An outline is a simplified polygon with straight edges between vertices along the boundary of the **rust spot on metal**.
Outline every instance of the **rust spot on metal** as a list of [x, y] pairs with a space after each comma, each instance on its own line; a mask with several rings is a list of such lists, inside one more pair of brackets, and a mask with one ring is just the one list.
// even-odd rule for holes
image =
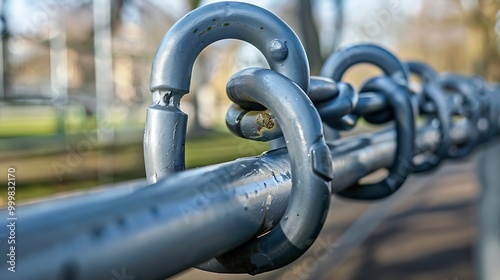
[[271, 129], [274, 128], [275, 124], [275, 120], [273, 116], [267, 112], [263, 112], [259, 114], [257, 118], [257, 122], [259, 131], [263, 128]]

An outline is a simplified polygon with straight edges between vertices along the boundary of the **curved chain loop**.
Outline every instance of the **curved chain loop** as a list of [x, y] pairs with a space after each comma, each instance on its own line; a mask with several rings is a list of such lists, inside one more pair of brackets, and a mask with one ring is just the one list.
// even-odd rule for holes
[[478, 143], [483, 143], [488, 141], [495, 134], [494, 121], [491, 114], [493, 109], [491, 105], [491, 98], [490, 93], [491, 89], [483, 78], [479, 76], [473, 76], [468, 79], [472, 83], [474, 90], [474, 96], [478, 100], [480, 118], [478, 122], [478, 129], [480, 134], [479, 136]]
[[397, 145], [395, 159], [393, 164], [389, 169], [389, 174], [385, 179], [377, 183], [363, 185], [358, 183], [336, 194], [348, 198], [366, 200], [372, 200], [384, 198], [390, 195], [399, 189], [413, 169], [412, 160], [414, 150], [415, 128], [415, 122], [413, 108], [411, 101], [411, 93], [408, 88], [398, 83], [389, 77], [377, 77], [369, 80], [362, 88], [359, 96], [363, 96], [363, 92], [367, 92], [371, 95], [375, 92], [382, 95], [386, 98], [395, 119]]
[[324, 223], [329, 206], [331, 193], [329, 182], [332, 178], [333, 174], [330, 151], [324, 140], [322, 133], [321, 119], [307, 95], [294, 83], [284, 76], [272, 70], [259, 68], [250, 68], [237, 73], [231, 77], [227, 85], [227, 93], [231, 100], [239, 104], [247, 102], [255, 102], [263, 105], [271, 110], [281, 124], [291, 160], [292, 180], [292, 189], [289, 203], [285, 213], [279, 224], [268, 233], [255, 239], [200, 266], [201, 269], [222, 273], [244, 273], [255, 274], [279, 268], [288, 264], [303, 254], [310, 246], [316, 238]]
[[[340, 82], [343, 76], [348, 69], [353, 66], [362, 63], [367, 63], [375, 66], [381, 69], [385, 75], [389, 76], [397, 82], [403, 85], [408, 85], [408, 70], [404, 64], [395, 56], [387, 50], [377, 45], [369, 44], [364, 44], [344, 48], [338, 50], [328, 57], [321, 70], [321, 76], [331, 78], [336, 82]], [[390, 110], [385, 110], [381, 108], [382, 110], [375, 112], [362, 114], [368, 122], [375, 124], [380, 124], [385, 123], [393, 119], [393, 117]], [[350, 129], [356, 125], [351, 123], [358, 118], [354, 115], [339, 121], [322, 119], [328, 124], [332, 124], [334, 129]], [[357, 100], [366, 103], [367, 101]], [[349, 126], [347, 120], [351, 122]]]
[[[311, 88], [310, 98], [311, 98], [322, 119], [326, 124], [335, 129], [345, 129], [350, 127], [349, 121], [343, 117], [347, 115], [355, 108], [358, 101], [358, 94], [354, 90], [351, 85], [341, 82], [336, 83], [332, 80], [328, 78], [318, 77], [311, 77], [311, 85], [316, 85]], [[331, 90], [329, 94], [327, 89], [333, 89], [335, 84], [335, 91]]]
[[474, 94], [474, 89], [472, 84], [461, 76], [456, 74], [443, 74], [439, 76], [438, 82], [441, 88], [451, 94], [453, 98], [452, 101], [455, 104], [450, 108], [453, 108], [451, 114], [456, 117], [466, 118], [469, 121], [471, 130], [469, 134], [469, 139], [464, 143], [460, 145], [451, 145], [448, 150], [448, 157], [453, 158], [462, 158], [470, 154], [479, 141], [479, 130], [478, 125], [481, 115], [479, 109], [479, 103]]
[[386, 49], [374, 44], [361, 44], [339, 49], [327, 58], [321, 70], [320, 75], [324, 77], [329, 77], [335, 81], [340, 81], [347, 70], [354, 65], [362, 63], [367, 63], [379, 67], [384, 73], [386, 75], [390, 76], [398, 82], [402, 84], [408, 84], [408, 70], [405, 65], [400, 62], [399, 59]]
[[438, 75], [437, 72], [428, 65], [422, 62], [412, 61], [408, 61], [407, 64], [410, 71], [420, 77], [422, 90], [421, 89], [420, 102], [420, 114], [429, 117], [427, 121], [438, 128], [440, 137], [437, 146], [430, 155], [426, 156], [425, 160], [418, 164], [414, 164], [414, 172], [418, 173], [430, 171], [438, 167], [441, 162], [448, 155], [448, 151], [451, 141], [449, 132], [450, 130], [450, 123], [449, 110], [444, 96], [436, 81]]
[[[160, 177], [164, 177], [184, 169], [185, 159], [184, 150], [187, 127], [187, 115], [181, 111], [179, 107], [182, 96], [189, 92], [192, 68], [197, 57], [204, 48], [217, 41], [225, 39], [239, 39], [254, 45], [265, 57], [271, 69], [286, 76], [296, 83], [304, 92], [308, 93], [310, 72], [306, 54], [300, 40], [290, 27], [273, 13], [251, 4], [232, 2], [219, 2], [206, 5], [194, 10], [179, 20], [165, 35], [158, 49], [153, 62], [150, 87], [153, 94], [153, 105], [148, 108], [144, 138], [144, 149], [146, 176], [150, 182], [156, 182]], [[273, 119], [271, 114], [258, 112], [266, 108], [252, 102], [245, 102], [239, 106], [231, 106], [226, 122], [230, 130], [243, 137], [264, 141], [282, 136], [278, 126], [270, 127], [271, 121], [267, 121], [265, 133], [257, 129], [256, 121]]]

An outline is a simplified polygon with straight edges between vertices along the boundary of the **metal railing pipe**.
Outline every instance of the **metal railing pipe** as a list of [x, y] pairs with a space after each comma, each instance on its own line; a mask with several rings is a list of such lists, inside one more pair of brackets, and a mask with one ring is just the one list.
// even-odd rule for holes
[[[111, 275], [111, 271], [126, 268], [127, 273], [141, 279], [163, 279], [227, 251], [270, 229], [279, 222], [287, 206], [291, 189], [290, 161], [286, 149], [278, 149], [259, 156], [239, 159], [231, 162], [184, 171], [146, 187], [128, 188], [125, 193], [118, 188], [82, 197], [82, 201], [77, 197], [71, 198], [72, 204], [64, 200], [43, 202], [18, 208], [17, 240], [17, 262], [24, 267], [12, 275], [6, 268], [7, 263], [0, 263], [0, 279], [79, 279], [105, 279]], [[337, 140], [329, 144], [333, 161], [334, 179], [332, 183], [332, 191], [336, 193], [372, 171], [392, 165], [396, 146], [394, 130], [388, 130]], [[418, 151], [425, 151], [436, 146], [439, 138], [436, 128], [427, 126], [419, 130], [416, 145]], [[468, 126], [466, 122], [454, 127], [451, 134], [454, 143], [464, 142], [468, 136]], [[4, 209], [0, 214], [0, 218], [5, 220], [8, 212]], [[0, 233], [6, 235], [8, 228], [1, 228]]]

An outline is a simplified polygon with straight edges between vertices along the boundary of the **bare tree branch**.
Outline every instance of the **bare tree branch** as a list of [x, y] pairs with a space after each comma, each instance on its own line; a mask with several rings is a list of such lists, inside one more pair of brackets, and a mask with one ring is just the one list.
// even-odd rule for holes
[[303, 42], [309, 61], [311, 69], [311, 74], [315, 75], [319, 74], [320, 69], [323, 63], [323, 59], [321, 55], [320, 43], [317, 28], [314, 22], [314, 19], [312, 11], [312, 0], [298, 0], [299, 3], [298, 8], [298, 13], [301, 31], [304, 40]]

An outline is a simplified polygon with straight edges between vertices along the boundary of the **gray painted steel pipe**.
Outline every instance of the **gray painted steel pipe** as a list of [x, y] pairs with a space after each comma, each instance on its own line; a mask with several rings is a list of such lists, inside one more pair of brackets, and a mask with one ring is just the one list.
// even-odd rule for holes
[[[113, 277], [112, 272], [126, 270], [127, 275], [134, 275], [138, 279], [164, 279], [238, 246], [279, 223], [287, 206], [291, 189], [290, 161], [286, 149], [280, 149], [255, 157], [243, 158], [231, 162], [189, 170], [178, 173], [147, 187], [124, 187], [127, 189], [112, 189], [84, 196], [45, 202], [19, 207], [18, 212], [16, 258], [19, 269], [15, 274], [7, 271], [7, 262], [0, 262], [0, 279], [109, 279]], [[392, 165], [395, 149], [395, 134], [392, 130], [338, 140], [329, 144], [333, 161], [334, 179], [331, 186], [333, 192], [338, 192], [372, 171]], [[435, 128], [428, 126], [419, 131], [416, 145], [419, 152], [434, 148], [439, 137]], [[468, 136], [469, 127], [465, 123], [450, 131], [454, 143], [464, 142]], [[0, 227], [1, 243], [6, 242], [8, 228]], [[0, 214], [0, 219], [5, 221], [8, 213], [4, 209]], [[0, 254], [6, 256], [6, 246], [2, 246]]]

